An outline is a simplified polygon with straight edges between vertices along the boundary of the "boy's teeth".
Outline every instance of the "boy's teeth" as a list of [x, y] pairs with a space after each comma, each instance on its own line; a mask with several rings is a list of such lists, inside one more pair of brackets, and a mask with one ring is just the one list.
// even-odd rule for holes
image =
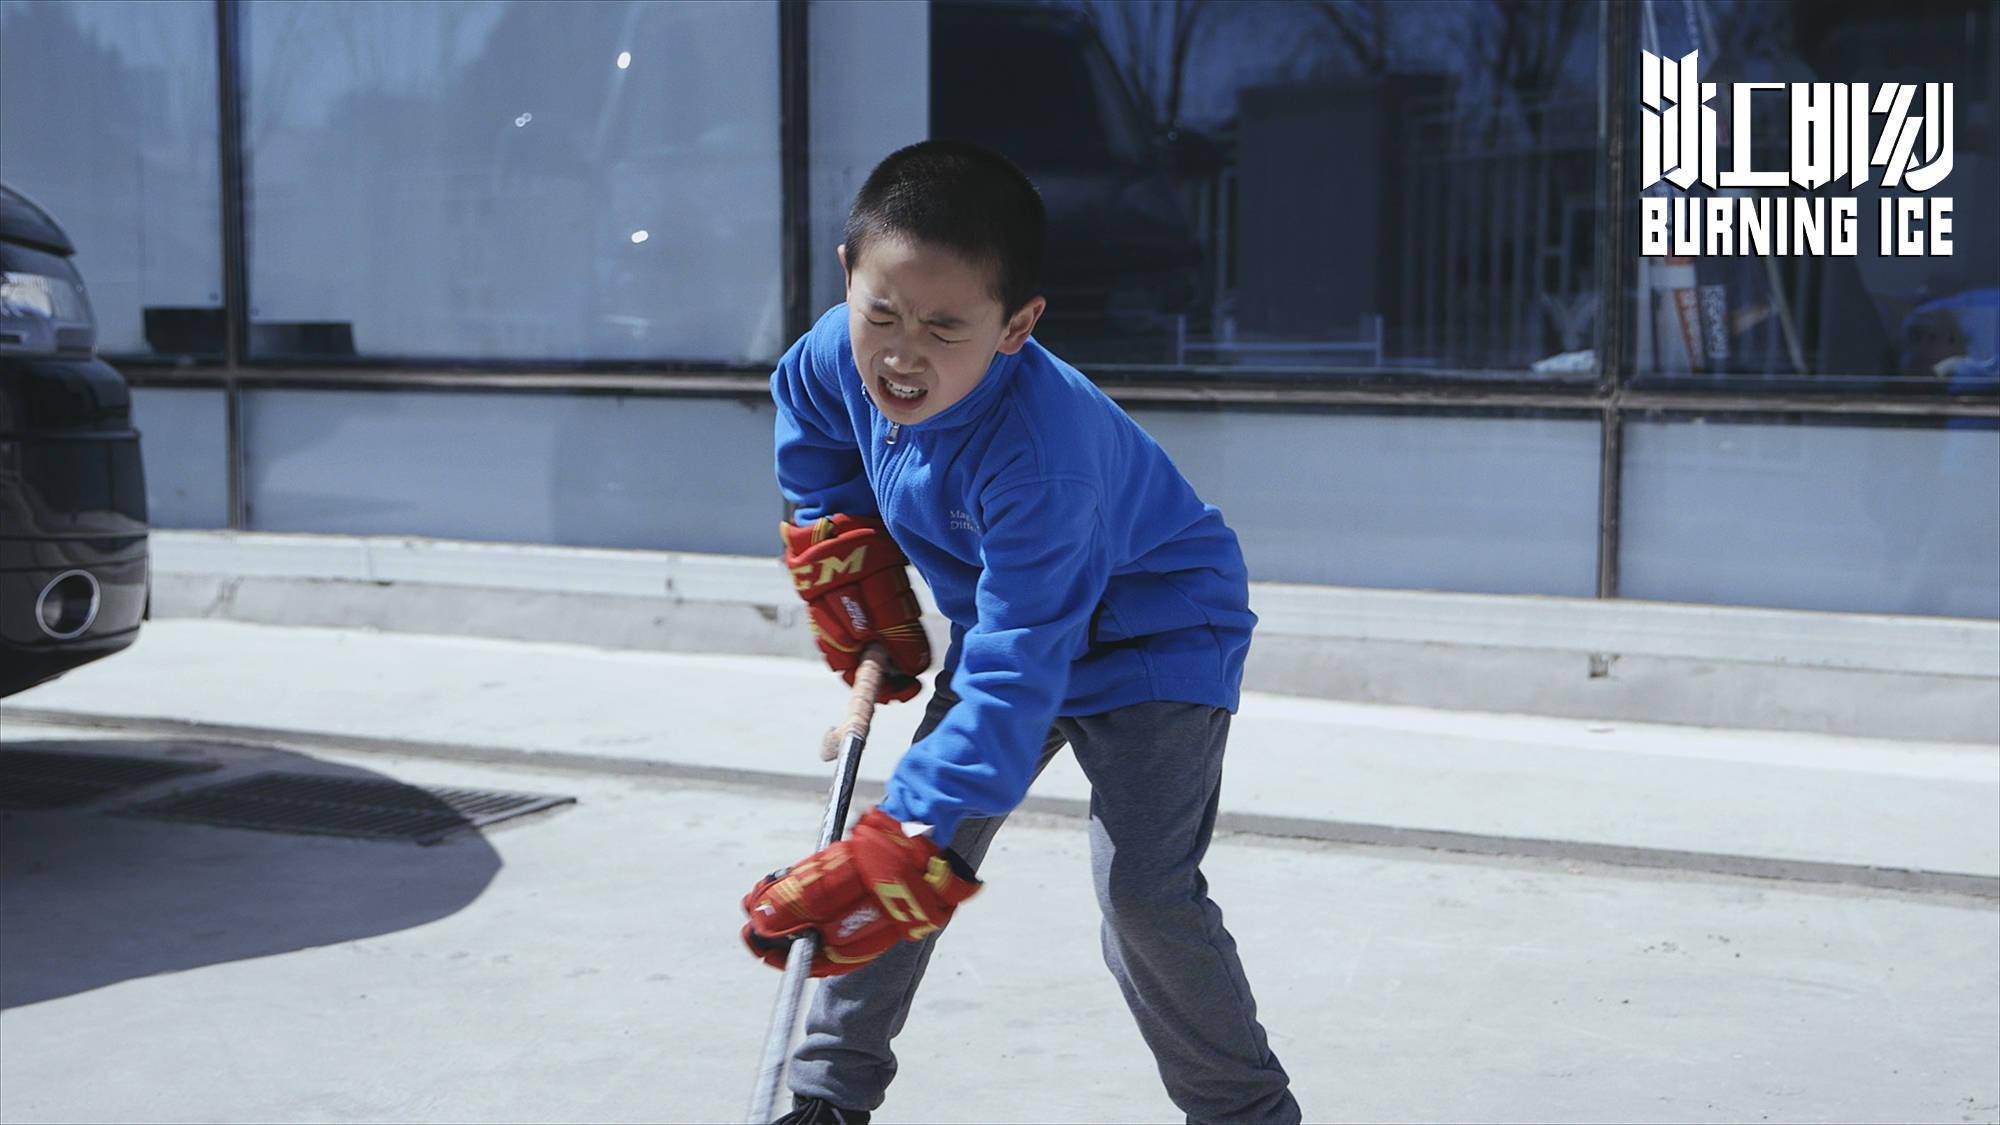
[[912, 398], [922, 393], [922, 389], [918, 387], [908, 387], [886, 379], [882, 380], [888, 389], [899, 397]]

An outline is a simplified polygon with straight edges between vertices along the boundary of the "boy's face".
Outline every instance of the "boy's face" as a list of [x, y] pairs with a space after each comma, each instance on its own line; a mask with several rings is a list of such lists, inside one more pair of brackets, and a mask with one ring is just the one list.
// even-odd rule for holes
[[990, 269], [970, 263], [949, 250], [897, 238], [872, 240], [858, 268], [850, 268], [845, 244], [837, 250], [846, 273], [851, 337], [855, 362], [871, 399], [889, 421], [908, 425], [932, 417], [963, 399], [980, 381], [997, 353], [1013, 355], [1023, 346], [1046, 304], [1037, 296], [1011, 318], [1004, 317], [1002, 303], [991, 294]]

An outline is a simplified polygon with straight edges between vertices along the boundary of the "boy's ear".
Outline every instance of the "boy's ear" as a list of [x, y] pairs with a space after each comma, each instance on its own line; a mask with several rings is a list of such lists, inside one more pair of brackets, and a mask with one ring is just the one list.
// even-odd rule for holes
[[1035, 296], [1008, 320], [996, 349], [1000, 354], [1012, 355], [1017, 353], [1024, 345], [1046, 307], [1046, 301], [1042, 296]]
[[846, 243], [840, 243], [835, 250], [843, 271], [844, 280], [851, 283], [851, 270], [849, 269], [846, 251]]

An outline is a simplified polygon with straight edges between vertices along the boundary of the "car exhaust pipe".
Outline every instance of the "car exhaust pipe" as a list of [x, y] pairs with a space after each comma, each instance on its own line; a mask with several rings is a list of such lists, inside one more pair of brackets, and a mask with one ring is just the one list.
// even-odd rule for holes
[[58, 575], [43, 588], [36, 602], [36, 621], [42, 632], [56, 641], [73, 640], [85, 633], [95, 621], [101, 604], [101, 589], [96, 578], [84, 570], [71, 570]]

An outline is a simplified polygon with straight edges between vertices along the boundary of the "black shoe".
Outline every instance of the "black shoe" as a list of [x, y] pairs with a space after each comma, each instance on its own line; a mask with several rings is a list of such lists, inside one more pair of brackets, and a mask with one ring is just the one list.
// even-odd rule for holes
[[820, 1097], [794, 1098], [794, 1110], [775, 1120], [774, 1125], [867, 1125], [871, 1116], [870, 1111], [840, 1108]]

